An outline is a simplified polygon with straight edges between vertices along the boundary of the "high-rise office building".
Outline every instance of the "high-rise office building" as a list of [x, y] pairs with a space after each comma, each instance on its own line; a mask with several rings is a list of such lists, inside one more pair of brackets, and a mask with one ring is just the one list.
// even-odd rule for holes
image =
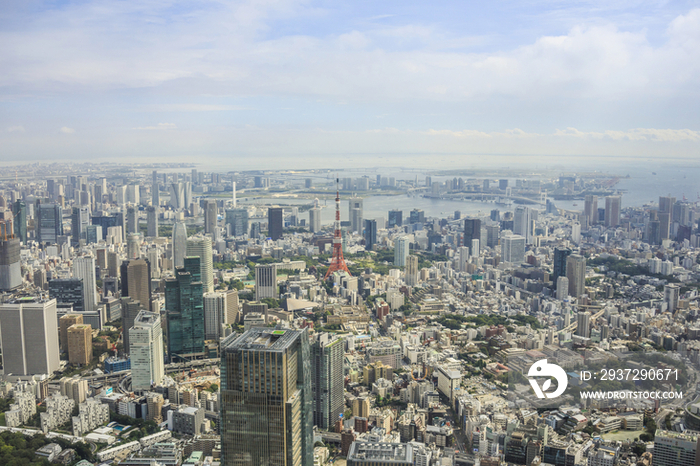
[[312, 367], [312, 388], [314, 400], [313, 412], [315, 425], [324, 430], [331, 429], [344, 411], [344, 373], [343, 366], [345, 353], [343, 340], [338, 334], [321, 333], [315, 334], [311, 345]]
[[0, 304], [0, 341], [2, 349], [4, 374], [23, 375], [51, 374], [59, 368], [59, 358], [58, 325], [55, 299], [45, 300], [38, 298], [22, 298], [13, 302]]
[[396, 239], [394, 246], [394, 266], [402, 267], [406, 265], [406, 261], [409, 255], [409, 238], [404, 236]]
[[255, 269], [255, 297], [256, 301], [266, 298], [278, 298], [277, 281], [277, 268], [275, 264], [269, 264], [265, 265], [261, 264], [256, 264]]
[[221, 466], [257, 466], [262, 465], [313, 466], [313, 404], [311, 360], [308, 336], [306, 330], [280, 330], [268, 328], [253, 328], [240, 335], [231, 335], [222, 342], [221, 375]]
[[78, 313], [69, 313], [62, 315], [59, 319], [59, 347], [62, 352], [68, 352], [68, 330], [72, 325], [79, 324], [83, 324], [83, 315]]
[[185, 357], [203, 354], [205, 337], [204, 328], [203, 290], [201, 281], [196, 281], [192, 274], [183, 267], [175, 269], [175, 277], [166, 279], [165, 288], [165, 305], [167, 312], [168, 352], [172, 362], [175, 356]]
[[664, 240], [670, 238], [671, 216], [671, 212], [662, 212], [658, 212], [659, 234], [659, 242], [654, 244], [660, 244]]
[[85, 310], [84, 301], [85, 297], [84, 288], [84, 284], [82, 280], [78, 278], [73, 278], [71, 279], [53, 279], [48, 282], [48, 289], [50, 297], [57, 300], [57, 306], [64, 307], [59, 305], [71, 305], [75, 313], [83, 313]]
[[619, 226], [620, 222], [621, 202], [621, 196], [606, 196], [605, 215], [605, 226], [613, 228]]
[[127, 237], [127, 255], [128, 259], [136, 259], [140, 258], [141, 254], [141, 234], [131, 233]]
[[172, 233], [172, 245], [173, 267], [182, 267], [184, 264], [184, 258], [187, 254], [187, 233], [186, 224], [177, 221], [173, 226]]
[[121, 296], [124, 297], [128, 296], [140, 302], [142, 308], [146, 310], [151, 310], [151, 288], [150, 284], [151, 276], [151, 267], [150, 262], [146, 259], [138, 259], [134, 260], [124, 261], [121, 265]]
[[201, 236], [196, 236], [187, 240], [187, 257], [200, 257], [200, 272], [201, 280], [204, 292], [210, 292], [214, 291], [213, 269], [213, 257], [211, 240], [207, 237]]
[[35, 209], [35, 228], [36, 238], [39, 243], [49, 244], [53, 244], [57, 243], [58, 237], [63, 235], [62, 214], [62, 210], [60, 206], [55, 204], [42, 204], [38, 200]]
[[88, 324], [77, 323], [70, 326], [67, 330], [67, 342], [69, 361], [72, 364], [87, 365], [92, 359], [92, 327]]
[[524, 260], [526, 243], [524, 237], [520, 235], [510, 235], [502, 238], [501, 243], [503, 261], [518, 264]]
[[403, 225], [402, 216], [402, 211], [400, 210], [391, 210], [388, 214], [388, 219], [387, 228], [390, 229], [394, 227], [395, 226], [399, 226], [399, 227]]
[[519, 235], [525, 238], [526, 244], [531, 244], [532, 240], [534, 223], [532, 217], [532, 212], [530, 208], [525, 206], [517, 206], [514, 212], [513, 223], [513, 232], [517, 235]]
[[595, 195], [586, 195], [584, 203], [584, 215], [587, 219], [589, 227], [597, 223], [598, 223], [598, 197]]
[[81, 239], [86, 239], [86, 229], [90, 222], [89, 211], [87, 207], [73, 207], [71, 217], [71, 241], [73, 245], [78, 245]]
[[585, 257], [577, 254], [572, 254], [567, 258], [566, 267], [566, 276], [569, 281], [569, 295], [573, 297], [578, 298], [585, 293], [585, 282], [586, 262]]
[[154, 385], [161, 383], [165, 374], [163, 353], [164, 355], [163, 339], [160, 314], [141, 310], [136, 317], [132, 327], [128, 330], [130, 345], [130, 355], [132, 378], [132, 390], [148, 390]]
[[670, 213], [672, 212], [672, 208], [676, 201], [676, 197], [670, 197], [660, 196], [659, 199], [659, 206], [658, 210], [660, 213], [665, 212]]
[[19, 239], [22, 243], [27, 244], [27, 207], [25, 201], [19, 199], [14, 202], [12, 212], [13, 210], [14, 219], [13, 221], [15, 238]]
[[687, 430], [683, 433], [672, 431], [656, 430], [654, 440], [654, 452], [652, 458], [652, 466], [698, 466], [700, 463], [700, 433]]
[[218, 340], [221, 336], [221, 323], [232, 323], [227, 321], [227, 300], [228, 296], [226, 292], [216, 292], [206, 293], [203, 296], [204, 321], [205, 339], [210, 340]]
[[314, 233], [321, 231], [321, 211], [319, 207], [315, 206], [309, 210], [309, 222], [310, 232]]
[[473, 218], [466, 218], [464, 221], [464, 240], [463, 244], [467, 247], [471, 247], [472, 240], [481, 238], [481, 220]]
[[126, 229], [127, 234], [132, 233], [139, 233], [139, 228], [138, 224], [139, 214], [138, 207], [134, 206], [128, 206], [127, 209], [127, 231]]
[[276, 208], [268, 208], [268, 236], [274, 241], [275, 241], [283, 237], [283, 208], [278, 207]]
[[590, 327], [591, 321], [590, 323], [591, 316], [590, 312], [577, 312], [577, 326], [575, 334], [582, 337], [586, 338], [590, 338]]
[[494, 248], [499, 245], [500, 227], [498, 223], [493, 225], [486, 225], [485, 227], [487, 236], [486, 240], [486, 245], [491, 248]]
[[154, 206], [150, 206], [146, 208], [147, 214], [147, 237], [158, 237], [158, 208]]
[[569, 281], [566, 276], [559, 276], [556, 280], [556, 298], [559, 300], [564, 300], [568, 298]]
[[249, 230], [249, 223], [248, 210], [245, 208], [236, 208], [232, 209], [227, 209], [225, 213], [225, 221], [227, 225], [230, 225], [230, 234], [233, 236], [243, 236], [248, 234]]
[[74, 259], [73, 264], [73, 277], [76, 278], [81, 279], [83, 283], [83, 300], [84, 310], [87, 312], [94, 312], [97, 310], [98, 298], [96, 283], [95, 260], [94, 256], [82, 256]]
[[377, 224], [376, 220], [372, 219], [366, 219], [364, 222], [364, 229], [365, 249], [369, 251], [373, 248], [377, 241]]
[[207, 200], [204, 211], [204, 220], [205, 234], [209, 234], [214, 235], [217, 227], [217, 218], [218, 212], [217, 205], [215, 200]]
[[562, 276], [566, 276], [566, 265], [568, 256], [572, 254], [572, 250], [570, 248], [560, 247], [556, 247], [554, 250], [553, 263], [553, 269], [552, 280], [556, 286], [557, 284], [557, 279]]
[[122, 337], [123, 341], [123, 351], [128, 354], [130, 345], [128, 329], [132, 327], [136, 317], [141, 310], [145, 310], [143, 305], [141, 302], [130, 297], [123, 297], [120, 299], [121, 309]]
[[0, 236], [0, 291], [9, 291], [18, 288], [22, 285], [22, 279], [20, 253], [20, 239], [16, 238], [2, 239]]
[[408, 286], [415, 287], [418, 283], [418, 257], [415, 255], [408, 255], [406, 262], [405, 276], [404, 280]]
[[410, 212], [409, 221], [410, 224], [425, 223], [425, 215], [423, 210], [419, 209], [414, 209]]
[[353, 197], [348, 201], [349, 207], [349, 211], [350, 231], [355, 232], [359, 232], [361, 233], [363, 225], [362, 223], [363, 217], [363, 199]]

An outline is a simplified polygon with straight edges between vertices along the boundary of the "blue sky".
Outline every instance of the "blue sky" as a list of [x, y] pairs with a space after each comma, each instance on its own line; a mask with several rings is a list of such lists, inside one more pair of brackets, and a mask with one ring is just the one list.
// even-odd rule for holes
[[280, 161], [294, 167], [305, 156], [342, 155], [401, 159], [412, 155], [447, 154], [472, 158], [490, 154], [521, 156], [667, 156], [697, 159], [700, 142], [700, 1], [675, 2], [537, 1], [508, 2], [314, 1], [277, 0], [232, 2], [218, 1], [28, 1], [3, 3], [0, 22], [0, 161], [127, 157], [138, 158], [239, 158]]

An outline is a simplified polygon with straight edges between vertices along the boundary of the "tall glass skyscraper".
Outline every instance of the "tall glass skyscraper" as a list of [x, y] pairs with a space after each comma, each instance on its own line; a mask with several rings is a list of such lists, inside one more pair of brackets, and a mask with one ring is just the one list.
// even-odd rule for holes
[[39, 243], [44, 243], [53, 244], [57, 243], [58, 237], [63, 234], [62, 215], [62, 210], [60, 206], [55, 204], [43, 204], [37, 201], [35, 212], [35, 216], [36, 238]]
[[[184, 267], [178, 267], [175, 271], [175, 277], [166, 279], [165, 294], [168, 328], [167, 335], [168, 345], [168, 352], [171, 359], [176, 355], [183, 357], [203, 354], [205, 340], [202, 281], [197, 280], [197, 276], [189, 271]], [[196, 258], [186, 258], [186, 263], [193, 271], [199, 269]]]
[[312, 388], [314, 396], [314, 424], [321, 429], [327, 430], [333, 427], [335, 422], [339, 420], [344, 408], [344, 341], [339, 335], [326, 333], [314, 335], [314, 340], [311, 346], [312, 362]]
[[241, 335], [232, 334], [222, 342], [221, 375], [221, 466], [313, 466], [313, 397], [311, 383], [311, 359], [307, 331], [264, 328], [253, 328]]
[[225, 213], [225, 223], [230, 225], [230, 234], [233, 236], [240, 236], [247, 235], [249, 230], [249, 220], [247, 208], [238, 208], [236, 209], [228, 209]]

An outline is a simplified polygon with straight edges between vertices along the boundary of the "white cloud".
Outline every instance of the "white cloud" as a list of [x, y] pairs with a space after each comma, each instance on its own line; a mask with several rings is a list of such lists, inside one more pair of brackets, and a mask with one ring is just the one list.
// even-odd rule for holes
[[7, 131], [10, 132], [25, 132], [25, 128], [23, 126], [19, 125], [15, 126], [11, 126], [7, 128]]
[[61, 128], [60, 129], [59, 131], [64, 134], [71, 134], [75, 133], [75, 129], [69, 127], [65, 127], [65, 126]]
[[164, 104], [160, 105], [148, 105], [143, 107], [143, 110], [151, 112], [200, 112], [223, 111], [228, 111], [247, 110], [247, 107], [231, 105], [201, 104]]
[[176, 129], [176, 125], [173, 123], [159, 123], [155, 126], [150, 126], [133, 128], [133, 129], [140, 130], [167, 130]]

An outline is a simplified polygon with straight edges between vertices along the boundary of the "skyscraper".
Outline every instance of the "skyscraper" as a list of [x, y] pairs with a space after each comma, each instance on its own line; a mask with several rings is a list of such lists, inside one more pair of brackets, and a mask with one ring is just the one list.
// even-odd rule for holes
[[206, 293], [203, 296], [204, 323], [205, 339], [210, 340], [215, 340], [221, 338], [221, 323], [227, 323], [227, 292], [216, 292]]
[[132, 390], [149, 390], [151, 386], [162, 382], [164, 375], [164, 351], [160, 314], [146, 311], [141, 311], [135, 318], [133, 326], [129, 330], [130, 352], [132, 379]]
[[266, 298], [278, 298], [277, 282], [276, 278], [277, 272], [277, 268], [275, 264], [264, 265], [258, 263], [255, 267], [255, 297], [256, 301]]
[[364, 224], [364, 229], [365, 249], [369, 251], [372, 249], [377, 240], [377, 225], [376, 220], [365, 219]]
[[410, 212], [409, 223], [412, 224], [421, 223], [425, 223], [425, 215], [423, 210], [419, 209], [414, 209]]
[[319, 207], [315, 206], [309, 210], [309, 222], [310, 232], [314, 233], [321, 231], [321, 212]]
[[138, 224], [139, 214], [138, 207], [130, 205], [127, 209], [127, 233], [139, 233], [139, 228]]
[[409, 255], [406, 261], [405, 277], [404, 279], [407, 285], [413, 287], [418, 284], [418, 257], [415, 255]]
[[141, 254], [141, 234], [131, 233], [127, 237], [127, 257], [130, 259], [136, 259], [140, 258]]
[[557, 279], [562, 276], [566, 276], [566, 265], [568, 256], [572, 254], [572, 250], [570, 248], [560, 247], [556, 247], [554, 250], [553, 265], [553, 270], [552, 281], [557, 285]]
[[310, 349], [306, 330], [278, 330], [267, 328], [253, 328], [241, 335], [231, 335], [222, 342], [221, 375], [221, 466], [257, 466], [262, 465], [313, 466], [313, 402]]
[[69, 313], [65, 314], [59, 318], [59, 346], [60, 350], [64, 352], [68, 352], [68, 328], [75, 324], [83, 324], [83, 315], [78, 313]]
[[566, 276], [569, 281], [569, 295], [573, 297], [578, 298], [585, 293], [585, 282], [586, 262], [585, 257], [577, 254], [571, 254], [567, 259]]
[[588, 220], [589, 227], [590, 226], [598, 223], [598, 197], [595, 195], [586, 195], [584, 203], [584, 215]]
[[18, 288], [22, 285], [22, 279], [20, 253], [20, 238], [15, 238], [3, 239], [0, 236], [0, 291], [9, 291]]
[[283, 208], [278, 207], [276, 208], [268, 208], [268, 236], [274, 241], [283, 237]]
[[527, 206], [517, 206], [514, 213], [513, 224], [513, 232], [517, 235], [524, 237], [526, 244], [530, 244], [532, 241], [533, 227], [532, 212]]
[[167, 311], [168, 339], [168, 352], [172, 361], [174, 356], [186, 357], [194, 355], [201, 355], [204, 351], [204, 321], [202, 281], [194, 281], [192, 274], [183, 267], [175, 269], [175, 277], [166, 279], [165, 288], [165, 306]]
[[19, 199], [13, 204], [14, 226], [14, 231], [15, 237], [19, 239], [22, 243], [26, 244], [27, 240], [27, 209], [26, 204], [23, 200]]
[[204, 220], [205, 234], [209, 234], [214, 235], [215, 231], [217, 227], [217, 218], [218, 212], [217, 205], [215, 200], [207, 200], [206, 203], [204, 213]]
[[388, 214], [388, 219], [387, 228], [390, 229], [394, 227], [395, 226], [402, 226], [403, 222], [402, 221], [402, 211], [398, 210], [391, 210]]
[[121, 296], [128, 296], [140, 302], [142, 308], [150, 311], [151, 297], [151, 288], [150, 284], [151, 276], [151, 266], [149, 261], [145, 259], [137, 259], [135, 260], [124, 261], [121, 265]]
[[591, 316], [590, 312], [577, 312], [577, 326], [575, 334], [582, 337], [586, 338], [590, 338], [590, 322]]
[[146, 208], [147, 214], [147, 237], [158, 237], [158, 211], [157, 207], [150, 206]]
[[84, 290], [84, 281], [78, 278], [74, 278], [70, 279], [53, 279], [48, 282], [49, 297], [57, 300], [57, 305], [63, 305], [67, 304], [72, 305], [74, 312], [78, 313], [82, 313], [85, 311], [84, 304], [85, 295]]
[[87, 365], [92, 359], [92, 328], [89, 324], [75, 323], [67, 329], [67, 342], [69, 361], [72, 364]]
[[35, 218], [36, 238], [39, 243], [52, 244], [57, 243], [58, 237], [63, 234], [62, 215], [62, 210], [59, 205], [51, 204], [43, 204], [37, 201], [35, 212]]
[[0, 340], [2, 347], [4, 374], [23, 375], [50, 374], [59, 369], [59, 357], [58, 326], [55, 299], [45, 300], [38, 298], [22, 298], [13, 302], [0, 305]]
[[132, 327], [136, 317], [142, 309], [144, 310], [143, 306], [141, 302], [130, 297], [121, 297], [121, 316], [123, 345], [123, 352], [128, 353], [130, 349], [129, 333], [128, 330]]
[[343, 339], [337, 334], [321, 333], [315, 335], [311, 346], [312, 364], [312, 388], [314, 399], [314, 424], [325, 431], [331, 429], [344, 411], [344, 372], [343, 365], [345, 352]]
[[214, 291], [213, 269], [213, 257], [211, 240], [207, 237], [201, 236], [196, 236], [187, 240], [187, 256], [192, 257], [196, 256], [200, 258], [200, 270], [201, 280], [203, 288], [203, 292], [210, 292]]
[[406, 261], [409, 255], [409, 241], [408, 237], [403, 236], [395, 239], [394, 254], [394, 265], [399, 267], [406, 266]]
[[613, 228], [618, 226], [620, 223], [621, 199], [620, 196], [606, 196], [605, 217], [605, 226]]
[[173, 266], [175, 267], [182, 267], [184, 264], [184, 258], [187, 254], [187, 230], [185, 224], [177, 221], [173, 226], [172, 233], [172, 244]]
[[81, 239], [86, 239], [86, 229], [90, 222], [89, 212], [87, 207], [72, 207], [71, 224], [71, 241], [73, 245], [78, 245]]
[[240, 236], [247, 235], [249, 231], [249, 225], [248, 210], [245, 208], [236, 208], [232, 209], [227, 209], [225, 213], [225, 220], [226, 224], [230, 225], [230, 234], [233, 236]]
[[98, 296], [96, 285], [95, 260], [93, 256], [82, 256], [74, 259], [73, 264], [73, 277], [83, 280], [84, 311], [88, 312], [94, 312], [97, 310]]
[[361, 232], [363, 227], [362, 223], [363, 217], [363, 199], [353, 197], [349, 201], [349, 214], [350, 228], [352, 232]]
[[481, 220], [473, 218], [466, 218], [464, 221], [464, 240], [463, 245], [470, 248], [474, 239], [480, 240], [481, 236]]
[[525, 237], [518, 235], [510, 235], [502, 238], [501, 244], [503, 261], [513, 263], [520, 263], [524, 260], [525, 250]]

